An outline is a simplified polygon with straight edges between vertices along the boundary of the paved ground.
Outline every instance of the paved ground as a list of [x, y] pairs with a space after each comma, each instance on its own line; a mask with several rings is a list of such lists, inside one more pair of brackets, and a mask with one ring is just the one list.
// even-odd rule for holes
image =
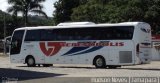
[[140, 65], [132, 66], [124, 66], [120, 68], [116, 69], [96, 69], [94, 66], [90, 65], [64, 65], [54, 64], [54, 66], [52, 67], [28, 67], [24, 64], [11, 64], [9, 61], [9, 57], [0, 56], [0, 78], [2, 82], [5, 81], [9, 80], [10, 81], [14, 81], [11, 83], [18, 82], [31, 83], [35, 81], [36, 82], [45, 83], [47, 80], [47, 83], [49, 82], [54, 83], [76, 83], [74, 82], [81, 83], [87, 83], [91, 82], [92, 78], [95, 77], [156, 77], [159, 79], [158, 77], [160, 77], [160, 61], [152, 61], [151, 64]]

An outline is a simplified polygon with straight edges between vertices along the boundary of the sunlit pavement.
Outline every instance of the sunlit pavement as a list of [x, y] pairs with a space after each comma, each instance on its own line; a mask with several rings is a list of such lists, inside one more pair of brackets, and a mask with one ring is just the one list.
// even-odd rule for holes
[[122, 66], [121, 68], [115, 69], [96, 69], [94, 66], [90, 65], [76, 65], [66, 64], [68, 65], [62, 64], [54, 64], [54, 66], [52, 67], [27, 67], [26, 64], [14, 64], [9, 62], [9, 57], [4, 56], [0, 56], [0, 73], [1, 81], [12, 80], [14, 80], [21, 83], [22, 82], [27, 83], [38, 82], [45, 83], [46, 81], [54, 83], [75, 83], [75, 81], [78, 83], [87, 83], [91, 82], [91, 78], [96, 77], [159, 77], [160, 75], [160, 61], [152, 61], [151, 64], [140, 65], [132, 66]]

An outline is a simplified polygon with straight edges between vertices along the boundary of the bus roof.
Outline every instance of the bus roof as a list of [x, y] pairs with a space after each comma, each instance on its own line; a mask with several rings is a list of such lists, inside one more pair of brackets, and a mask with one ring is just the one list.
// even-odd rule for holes
[[90, 22], [66, 22], [64, 23], [60, 23], [56, 26], [68, 26], [81, 25], [91, 25], [96, 23]]
[[[129, 22], [115, 23], [106, 23], [96, 24], [90, 23], [90, 24], [86, 22], [80, 23], [81, 22], [77, 22], [74, 24], [72, 23], [74, 25], [68, 25], [71, 24], [70, 22], [69, 24], [65, 23], [62, 27], [62, 24], [61, 24], [57, 26], [44, 26], [30, 27], [25, 27], [15, 29], [17, 30], [27, 30], [42, 29], [53, 29], [56, 28], [54, 29], [59, 28], [75, 28], [82, 27], [80, 28], [91, 27], [97, 27], [112, 26], [135, 26], [139, 24], [148, 24], [144, 22]], [[87, 24], [82, 24], [85, 23]]]

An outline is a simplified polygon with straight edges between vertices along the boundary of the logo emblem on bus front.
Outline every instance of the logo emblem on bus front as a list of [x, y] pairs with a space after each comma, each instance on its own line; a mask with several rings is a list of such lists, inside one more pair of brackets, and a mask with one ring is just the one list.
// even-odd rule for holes
[[150, 33], [152, 31], [149, 29], [141, 28], [142, 31], [146, 33]]
[[61, 42], [50, 42], [44, 43], [46, 42], [41, 42], [39, 43], [41, 51], [47, 56], [52, 56], [58, 53], [62, 46], [61, 47]]

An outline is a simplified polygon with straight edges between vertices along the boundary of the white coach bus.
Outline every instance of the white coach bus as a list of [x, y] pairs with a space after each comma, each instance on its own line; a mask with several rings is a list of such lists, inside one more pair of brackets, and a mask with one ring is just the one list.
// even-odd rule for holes
[[79, 22], [74, 23], [62, 23], [56, 26], [49, 26], [29, 27], [19, 28], [14, 31], [12, 37], [10, 55], [10, 59], [11, 63], [25, 63], [29, 66], [43, 65], [44, 66], [50, 66], [53, 64], [91, 64], [95, 65], [96, 68], [103, 68], [107, 67], [110, 68], [114, 68], [125, 65], [134, 65], [144, 63], [150, 63], [151, 57], [151, 29], [149, 24], [142, 22], [128, 22], [112, 24], [96, 24], [88, 22]]

